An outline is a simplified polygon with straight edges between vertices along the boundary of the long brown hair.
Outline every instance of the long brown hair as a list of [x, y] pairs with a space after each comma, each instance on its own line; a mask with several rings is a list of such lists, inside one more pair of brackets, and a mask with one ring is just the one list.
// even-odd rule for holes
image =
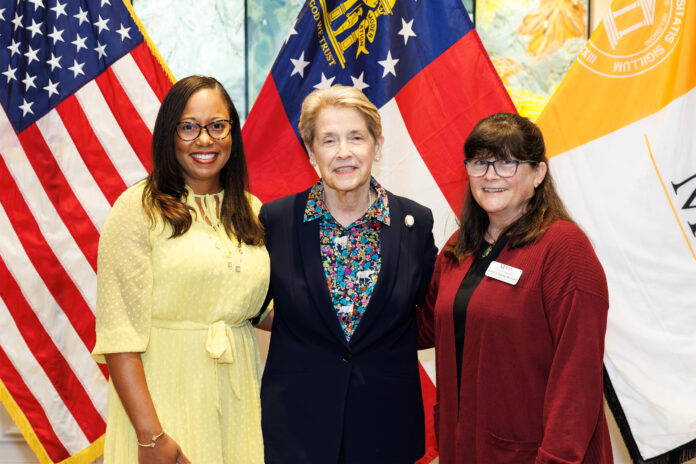
[[175, 83], [164, 98], [156, 119], [153, 134], [152, 149], [153, 169], [147, 178], [142, 200], [145, 208], [154, 224], [154, 212], [158, 213], [172, 228], [172, 238], [182, 235], [191, 227], [192, 219], [190, 208], [182, 201], [187, 194], [183, 173], [175, 154], [175, 128], [191, 96], [200, 89], [215, 89], [223, 99], [230, 114], [232, 143], [230, 158], [220, 172], [220, 183], [224, 191], [220, 212], [221, 221], [229, 237], [236, 236], [239, 243], [258, 245], [263, 243], [265, 236], [263, 228], [251, 207], [245, 193], [249, 184], [238, 113], [230, 97], [221, 84], [215, 78], [203, 76], [189, 76]]
[[[465, 158], [490, 157], [496, 159], [506, 159], [531, 160], [537, 164], [541, 162], [548, 164], [543, 136], [538, 127], [526, 118], [517, 114], [500, 112], [487, 117], [478, 122], [466, 140], [464, 146]], [[547, 170], [545, 177], [536, 189], [533, 196], [529, 201], [525, 213], [500, 233], [509, 236], [508, 247], [513, 248], [520, 247], [533, 241], [547, 230], [553, 222], [560, 219], [573, 222], [556, 191], [551, 172]], [[483, 246], [485, 234], [489, 225], [489, 219], [486, 212], [474, 199], [469, 186], [459, 222], [460, 228], [456, 241], [444, 250], [445, 256], [461, 261], [467, 256], [474, 253]]]

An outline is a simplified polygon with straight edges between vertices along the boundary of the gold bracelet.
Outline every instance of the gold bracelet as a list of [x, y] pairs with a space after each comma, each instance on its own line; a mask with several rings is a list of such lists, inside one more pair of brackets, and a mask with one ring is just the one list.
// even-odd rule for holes
[[138, 446], [143, 447], [147, 447], [154, 448], [156, 444], [156, 440], [163, 436], [164, 435], [164, 431], [163, 431], [158, 434], [153, 436], [151, 440], [151, 443], [143, 444], [139, 442], [138, 441]]

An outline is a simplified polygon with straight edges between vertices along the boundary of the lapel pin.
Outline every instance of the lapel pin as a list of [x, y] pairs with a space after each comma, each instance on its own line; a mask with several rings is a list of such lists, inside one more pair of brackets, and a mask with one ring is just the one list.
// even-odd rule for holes
[[412, 228], [415, 223], [415, 220], [413, 216], [409, 214], [407, 214], [404, 219], [404, 223], [407, 228]]

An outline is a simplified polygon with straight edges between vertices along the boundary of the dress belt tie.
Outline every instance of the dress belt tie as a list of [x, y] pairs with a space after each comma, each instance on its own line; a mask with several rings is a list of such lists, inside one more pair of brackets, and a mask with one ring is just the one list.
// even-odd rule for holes
[[[241, 330], [236, 333], [245, 339], [244, 345], [247, 368], [249, 373], [255, 372], [252, 363], [251, 355], [248, 351], [248, 342], [246, 338], [250, 336], [251, 327], [248, 320], [231, 324], [224, 321], [217, 321], [211, 324], [207, 324], [190, 321], [178, 321], [152, 318], [151, 327], [179, 330], [207, 330], [206, 351], [209, 357], [216, 361], [215, 372], [216, 404], [218, 413], [222, 415], [218, 385], [218, 364], [234, 364], [238, 358], [236, 348], [233, 339], [234, 335], [231, 328], [243, 328], [248, 326], [250, 330]], [[232, 390], [238, 400], [240, 400], [241, 384], [242, 379], [240, 375], [234, 375], [232, 369], [229, 369], [229, 379]]]

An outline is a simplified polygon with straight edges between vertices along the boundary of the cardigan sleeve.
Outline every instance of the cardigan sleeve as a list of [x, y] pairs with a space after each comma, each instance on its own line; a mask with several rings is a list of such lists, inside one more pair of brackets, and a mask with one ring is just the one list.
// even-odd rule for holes
[[425, 297], [425, 301], [422, 306], [418, 308], [418, 349], [425, 349], [434, 347], [435, 337], [435, 324], [434, 311], [438, 295], [440, 281], [442, 277], [442, 270], [448, 258], [445, 257], [443, 251], [453, 243], [457, 234], [456, 232], [448, 241], [442, 249], [434, 263], [434, 269], [429, 284], [427, 293]]
[[561, 464], [582, 463], [585, 456], [593, 452], [587, 448], [603, 413], [603, 395], [602, 373], [604, 346], [608, 307], [608, 293], [605, 275], [588, 239], [577, 227], [568, 225], [566, 233], [558, 235], [549, 250], [544, 263], [542, 283], [542, 298], [554, 346], [554, 353], [544, 398], [543, 417], [543, 438], [536, 460], [536, 464]]
[[424, 303], [425, 298], [429, 288], [437, 255], [437, 249], [434, 243], [434, 239], [432, 231], [434, 222], [432, 213], [429, 209], [427, 212], [427, 218], [425, 226], [425, 244], [423, 252], [422, 271], [422, 277], [416, 297], [416, 304], [420, 306]]
[[99, 243], [98, 260], [96, 318], [96, 344], [91, 355], [99, 362], [105, 362], [103, 354], [107, 353], [128, 352], [143, 352], [147, 347], [149, 340], [152, 300], [153, 277], [151, 262], [150, 221], [143, 208], [141, 200], [143, 188], [141, 183], [125, 191], [115, 203], [102, 229]]
[[438, 255], [424, 304], [418, 308], [418, 349], [425, 349], [434, 347], [434, 330], [435, 326], [434, 315], [434, 309], [437, 299], [439, 282], [441, 273], [440, 271], [441, 265], [441, 257]]

